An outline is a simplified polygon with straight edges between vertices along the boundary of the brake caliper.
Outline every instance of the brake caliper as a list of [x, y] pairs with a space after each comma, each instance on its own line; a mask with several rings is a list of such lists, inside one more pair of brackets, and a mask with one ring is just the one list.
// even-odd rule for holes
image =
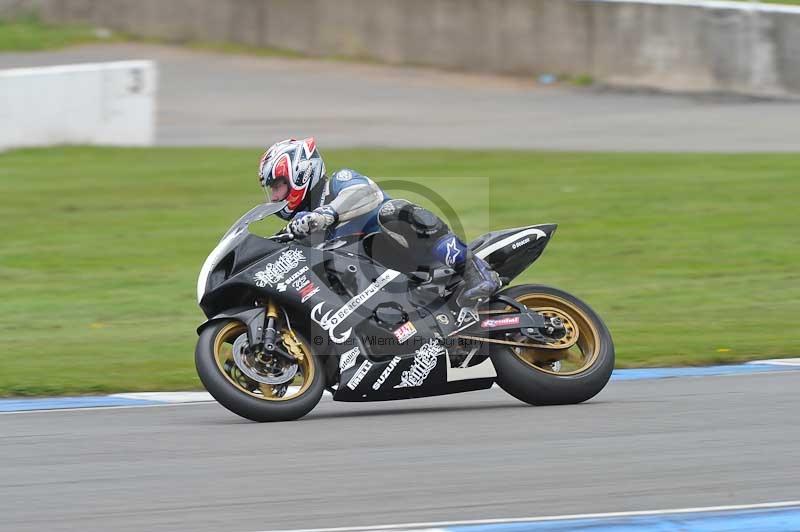
[[305, 353], [300, 342], [291, 330], [287, 330], [281, 332], [283, 342], [289, 353], [300, 363], [305, 358]]

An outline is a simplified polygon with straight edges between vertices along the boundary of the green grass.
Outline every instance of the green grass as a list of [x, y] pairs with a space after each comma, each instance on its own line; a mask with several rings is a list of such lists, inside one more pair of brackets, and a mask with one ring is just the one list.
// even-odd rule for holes
[[10, 20], [0, 20], [0, 52], [34, 51], [63, 48], [68, 46], [96, 42], [109, 42], [114, 39], [110, 36], [101, 37], [97, 30], [85, 25], [61, 25], [53, 26], [42, 23], [34, 16]]
[[[561, 287], [587, 300], [606, 320], [615, 338], [620, 366], [703, 364], [800, 354], [796, 322], [800, 314], [800, 213], [800, 158], [796, 155], [669, 155], [361, 150], [325, 151], [330, 169], [349, 165], [379, 179], [409, 176], [442, 194], [456, 209], [470, 238], [488, 229], [554, 221], [561, 225], [544, 256], [518, 282], [540, 282]], [[0, 395], [55, 394], [196, 388], [198, 384], [193, 367], [194, 329], [204, 319], [195, 303], [195, 277], [204, 258], [233, 220], [262, 198], [255, 177], [256, 150], [214, 149], [111, 149], [63, 148], [0, 153], [0, 335], [4, 348], [0, 356]]]

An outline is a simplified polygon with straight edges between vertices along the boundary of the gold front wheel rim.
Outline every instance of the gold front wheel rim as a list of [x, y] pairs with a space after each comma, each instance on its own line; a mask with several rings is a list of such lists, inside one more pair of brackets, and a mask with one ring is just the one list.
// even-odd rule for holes
[[245, 325], [240, 322], [230, 322], [219, 331], [214, 339], [213, 352], [214, 359], [221, 374], [235, 387], [240, 391], [259, 400], [270, 401], [286, 401], [300, 397], [309, 389], [313, 381], [316, 370], [313, 353], [303, 341], [296, 337], [293, 332], [285, 328], [279, 330], [279, 341], [284, 342], [288, 350], [297, 351], [301, 356], [297, 358], [298, 370], [292, 381], [284, 385], [274, 385], [258, 382], [248, 377], [237, 367], [233, 358], [232, 346], [235, 340], [247, 332]]
[[[522, 362], [539, 371], [558, 376], [568, 376], [582, 373], [592, 367], [599, 357], [600, 349], [600, 334], [592, 319], [572, 302], [557, 296], [540, 293], [521, 295], [515, 300], [532, 310], [538, 312], [547, 317], [559, 317], [564, 323], [567, 332], [564, 338], [548, 343], [546, 348], [538, 348], [532, 342], [530, 347], [513, 347], [512, 351]], [[526, 343], [525, 337], [520, 336], [514, 339]]]

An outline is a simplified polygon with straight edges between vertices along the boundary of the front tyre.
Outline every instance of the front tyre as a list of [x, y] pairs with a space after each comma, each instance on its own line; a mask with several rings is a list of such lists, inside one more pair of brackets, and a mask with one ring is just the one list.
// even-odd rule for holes
[[[247, 330], [244, 324], [235, 320], [227, 320], [211, 324], [201, 332], [196, 346], [195, 361], [197, 372], [204, 386], [215, 399], [226, 408], [239, 416], [258, 422], [287, 421], [300, 418], [312, 410], [320, 400], [324, 387], [324, 377], [321, 364], [305, 342], [289, 329], [280, 330], [279, 345], [298, 357], [295, 367], [282, 367], [272, 361], [255, 360], [246, 355]], [[274, 381], [282, 384], [269, 384]]]
[[[601, 319], [588, 305], [569, 293], [554, 288], [541, 285], [520, 285], [504, 290], [502, 294], [515, 300], [549, 318], [558, 317], [564, 323], [566, 332], [564, 336], [546, 344], [537, 344], [520, 334], [498, 337], [510, 345], [492, 344], [492, 359], [497, 372], [497, 381], [500, 387], [519, 400], [534, 405], [576, 404], [588, 400], [601, 391], [608, 381], [614, 368], [615, 352], [610, 332]], [[490, 308], [496, 312], [513, 310], [498, 302]]]

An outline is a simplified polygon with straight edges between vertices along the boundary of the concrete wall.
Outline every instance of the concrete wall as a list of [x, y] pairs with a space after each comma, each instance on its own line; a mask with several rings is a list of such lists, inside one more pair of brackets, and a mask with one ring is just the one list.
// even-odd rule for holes
[[420, 64], [477, 71], [523, 74], [550, 73], [591, 76], [609, 84], [686, 91], [723, 91], [762, 95], [800, 94], [800, 8], [743, 3], [685, 0], [411, 0], [0, 0], [1, 4], [38, 8], [46, 20], [94, 23], [139, 35], [177, 41], [193, 40], [224, 41], [287, 49], [320, 56], [334, 55], [369, 58], [394, 63]]
[[149, 61], [127, 61], [121, 62], [0, 70], [0, 150], [9, 148], [63, 144], [135, 145], [152, 145], [155, 132], [155, 112], [156, 72], [154, 64]]

